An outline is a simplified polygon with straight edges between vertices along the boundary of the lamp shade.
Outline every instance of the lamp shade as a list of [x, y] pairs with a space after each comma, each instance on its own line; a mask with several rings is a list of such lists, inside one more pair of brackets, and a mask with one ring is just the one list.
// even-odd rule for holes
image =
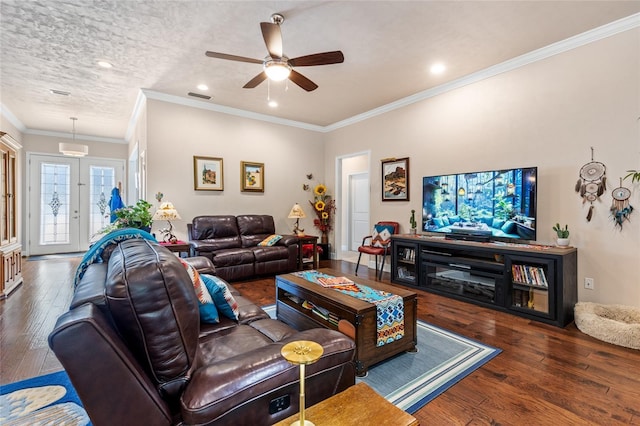
[[288, 216], [288, 218], [295, 218], [297, 219], [302, 218], [306, 218], [306, 215], [301, 206], [297, 203], [295, 203], [290, 212]]
[[155, 212], [153, 216], [153, 220], [172, 220], [181, 219], [181, 217], [171, 202], [163, 202], [160, 206]]
[[87, 145], [68, 143], [59, 143], [59, 152], [64, 155], [69, 156], [82, 157], [88, 155], [88, 147]]

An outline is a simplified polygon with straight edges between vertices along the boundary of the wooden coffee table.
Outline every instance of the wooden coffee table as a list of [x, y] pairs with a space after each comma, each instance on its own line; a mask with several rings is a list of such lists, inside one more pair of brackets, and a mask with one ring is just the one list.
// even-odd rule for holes
[[[360, 383], [305, 410], [305, 418], [312, 422], [317, 426], [354, 426], [359, 425], [396, 426], [415, 426], [419, 425], [418, 421], [411, 415], [403, 411], [389, 402], [364, 383]], [[295, 421], [299, 419], [299, 415], [297, 414], [275, 424], [275, 426], [290, 426]]]
[[399, 353], [407, 351], [414, 351], [417, 340], [417, 294], [406, 289], [350, 275], [345, 275], [339, 271], [326, 268], [318, 271], [335, 276], [346, 276], [356, 283], [398, 295], [404, 299], [404, 321], [405, 333], [402, 339], [376, 347], [377, 333], [377, 317], [375, 305], [340, 292], [308, 281], [292, 274], [280, 275], [276, 276], [276, 310], [277, 318], [298, 330], [303, 330], [321, 327], [337, 330], [340, 328], [302, 306], [302, 302], [306, 300], [317, 306], [326, 309], [338, 318], [347, 322], [347, 335], [353, 338], [356, 344], [355, 365], [358, 376], [366, 374], [368, 367]]

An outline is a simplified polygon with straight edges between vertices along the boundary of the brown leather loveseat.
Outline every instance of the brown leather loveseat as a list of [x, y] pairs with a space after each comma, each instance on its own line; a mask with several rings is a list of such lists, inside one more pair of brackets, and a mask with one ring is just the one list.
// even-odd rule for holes
[[259, 246], [259, 243], [269, 236], [276, 234], [273, 217], [269, 215], [210, 215], [194, 217], [192, 223], [187, 224], [189, 240], [194, 254], [198, 256], [205, 256], [212, 260], [218, 276], [228, 281], [232, 281], [260, 275], [270, 275], [294, 271], [297, 267], [298, 239], [292, 235], [283, 235], [281, 239], [272, 246]]
[[[261, 309], [231, 289], [239, 306], [238, 321], [221, 317], [218, 324], [201, 324], [197, 298], [191, 278], [178, 258], [168, 250], [155, 242], [142, 239], [133, 239], [118, 243], [104, 263], [90, 264], [77, 286], [69, 311], [61, 316], [49, 337], [49, 344], [67, 372], [94, 425], [269, 425], [298, 412], [299, 368], [285, 361], [280, 353], [282, 346], [290, 341], [309, 340], [317, 342], [325, 348], [321, 359], [307, 367], [306, 404], [314, 404], [353, 385], [355, 378], [353, 362], [354, 342], [339, 332], [326, 329], [315, 329], [299, 332], [279, 321], [271, 318]], [[211, 271], [211, 263], [201, 256], [193, 260], [200, 271]]]

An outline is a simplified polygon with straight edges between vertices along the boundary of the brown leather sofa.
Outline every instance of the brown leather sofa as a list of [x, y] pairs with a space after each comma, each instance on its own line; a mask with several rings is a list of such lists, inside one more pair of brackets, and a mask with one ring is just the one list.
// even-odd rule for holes
[[[323, 345], [324, 353], [316, 363], [307, 366], [306, 393], [307, 405], [314, 404], [353, 385], [355, 380], [353, 358], [355, 345], [351, 339], [336, 331], [325, 329], [314, 329], [299, 332], [279, 321], [269, 318], [265, 312], [232, 289], [240, 310], [238, 322], [221, 317], [220, 324], [200, 324], [197, 298], [190, 277], [176, 256], [156, 243], [140, 238], [119, 243], [104, 262], [91, 264], [78, 284], [69, 311], [61, 316], [49, 338], [49, 344], [68, 374], [94, 425], [268, 425], [299, 412], [299, 367], [288, 363], [279, 353], [283, 345], [295, 340], [311, 340]], [[210, 260], [201, 257], [189, 259], [201, 272], [212, 272]]]
[[294, 271], [297, 267], [298, 239], [292, 235], [286, 235], [274, 245], [267, 247], [257, 245], [270, 235], [276, 234], [273, 217], [269, 215], [210, 215], [194, 217], [192, 223], [187, 224], [189, 241], [194, 255], [207, 257], [212, 260], [218, 276], [228, 281], [233, 281], [260, 275], [270, 275]]

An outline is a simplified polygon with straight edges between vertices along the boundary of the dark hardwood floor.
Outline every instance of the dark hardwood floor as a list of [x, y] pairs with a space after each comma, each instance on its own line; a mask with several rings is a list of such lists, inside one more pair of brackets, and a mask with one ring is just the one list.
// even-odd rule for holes
[[[482, 424], [523, 425], [640, 424], [640, 352], [604, 343], [583, 334], [572, 324], [562, 329], [420, 291], [418, 291], [418, 317], [433, 324], [502, 349], [502, 353], [414, 414], [422, 425], [478, 425]], [[79, 258], [61, 258], [23, 262], [24, 284], [12, 293], [8, 299], [0, 302], [0, 383], [6, 383], [59, 370], [60, 366], [47, 344], [47, 337], [59, 315], [67, 310], [72, 291], [72, 280]], [[234, 283], [237, 289], [259, 305], [275, 303], [274, 279], [268, 278]], [[346, 273], [353, 273], [354, 264], [338, 261], [324, 261], [321, 265], [339, 269]], [[374, 279], [374, 272], [361, 266], [359, 271], [361, 276]], [[389, 276], [385, 273], [382, 280], [388, 282]]]

